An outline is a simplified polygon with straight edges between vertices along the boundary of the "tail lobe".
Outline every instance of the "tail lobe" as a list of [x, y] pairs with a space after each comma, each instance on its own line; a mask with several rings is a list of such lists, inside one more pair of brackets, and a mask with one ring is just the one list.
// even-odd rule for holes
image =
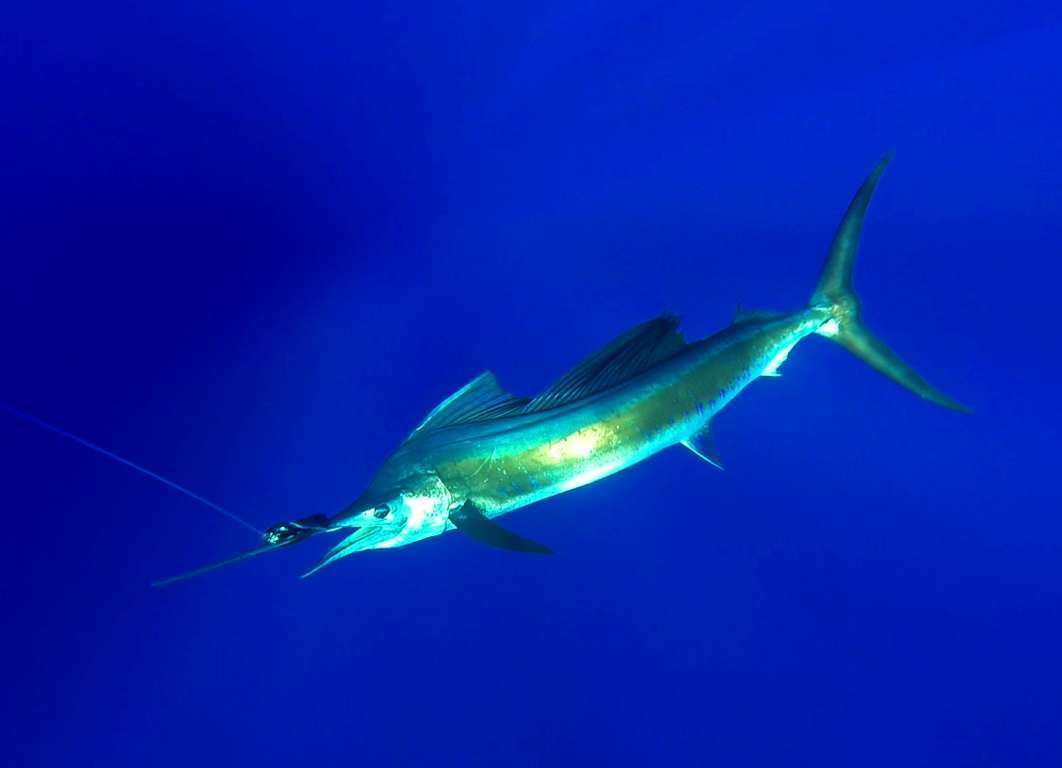
[[878, 371], [902, 386], [933, 403], [952, 410], [966, 412], [970, 409], [935, 389], [864, 325], [860, 318], [860, 304], [852, 286], [852, 274], [866, 211], [880, 178], [891, 159], [891, 154], [884, 157], [867, 177], [853, 198], [838, 228], [809, 305], [827, 309], [831, 316], [817, 333], [838, 343]]

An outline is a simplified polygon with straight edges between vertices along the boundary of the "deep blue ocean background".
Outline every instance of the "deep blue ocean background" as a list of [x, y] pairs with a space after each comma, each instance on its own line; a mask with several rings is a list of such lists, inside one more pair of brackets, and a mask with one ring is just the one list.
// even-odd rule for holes
[[6, 4], [0, 35], [2, 401], [99, 443], [245, 516], [257, 525], [340, 509], [361, 492], [387, 454], [434, 404], [489, 367], [513, 393], [533, 395], [616, 334], [665, 310], [680, 314], [691, 339], [728, 324], [735, 305], [785, 309], [804, 304], [848, 198], [884, 151], [897, 152], [868, 216], [857, 280], [868, 323], [939, 388], [976, 408], [968, 417], [925, 404], [820, 338], [799, 346], [778, 380], [757, 381], [715, 421], [724, 473], [677, 448], [616, 477], [507, 516], [507, 526], [554, 546], [555, 558], [513, 556], [451, 534], [401, 550], [356, 555], [306, 581], [297, 578], [332, 542], [319, 540], [162, 591], [149, 583], [254, 545], [254, 536], [206, 507], [59, 437], [0, 412], [4, 680], [0, 690], [1, 763], [13, 766], [555, 766], [573, 765], [1056, 766], [1062, 763], [1062, 513], [1059, 488], [1058, 322], [1062, 250], [1062, 10], [1054, 3], [647, 2], [331, 4], [187, 1]]

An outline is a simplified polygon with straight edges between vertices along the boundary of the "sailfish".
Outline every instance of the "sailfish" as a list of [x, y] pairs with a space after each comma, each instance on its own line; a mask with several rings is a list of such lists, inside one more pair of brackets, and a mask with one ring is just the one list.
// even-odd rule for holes
[[436, 406], [390, 455], [363, 494], [335, 516], [318, 515], [279, 523], [265, 531], [260, 545], [237, 556], [156, 584], [167, 584], [326, 533], [346, 534], [305, 576], [358, 552], [399, 547], [456, 530], [487, 545], [516, 552], [545, 555], [552, 549], [501, 526], [499, 516], [602, 479], [641, 462], [670, 447], [682, 446], [711, 465], [721, 465], [712, 440], [712, 419], [755, 379], [774, 376], [798, 342], [815, 335], [835, 342], [895, 382], [929, 402], [954, 411], [969, 410], [928, 383], [864, 325], [851, 279], [867, 207], [890, 158], [886, 156], [861, 184], [842, 219], [807, 305], [790, 313], [739, 311], [729, 326], [703, 340], [686, 341], [675, 316], [666, 313], [625, 332], [570, 370], [547, 390], [532, 398], [514, 396], [501, 387], [492, 372], [484, 372]]

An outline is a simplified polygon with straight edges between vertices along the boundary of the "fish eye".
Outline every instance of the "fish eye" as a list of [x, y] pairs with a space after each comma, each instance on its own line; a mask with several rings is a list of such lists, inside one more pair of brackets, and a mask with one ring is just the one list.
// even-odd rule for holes
[[375, 507], [373, 514], [376, 519], [383, 520], [389, 516], [391, 511], [390, 506], [386, 504], [382, 504]]

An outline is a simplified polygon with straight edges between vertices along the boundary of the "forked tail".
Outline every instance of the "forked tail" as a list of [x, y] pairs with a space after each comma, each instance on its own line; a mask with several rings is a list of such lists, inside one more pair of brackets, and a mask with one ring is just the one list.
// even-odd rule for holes
[[871, 198], [882, 174], [891, 159], [891, 155], [886, 155], [868, 176], [852, 200], [839, 226], [809, 305], [828, 309], [831, 317], [817, 333], [836, 342], [889, 378], [918, 395], [936, 404], [956, 411], [969, 412], [968, 408], [945, 395], [930, 385], [866, 327], [860, 319], [860, 304], [852, 286], [852, 274], [865, 214]]

